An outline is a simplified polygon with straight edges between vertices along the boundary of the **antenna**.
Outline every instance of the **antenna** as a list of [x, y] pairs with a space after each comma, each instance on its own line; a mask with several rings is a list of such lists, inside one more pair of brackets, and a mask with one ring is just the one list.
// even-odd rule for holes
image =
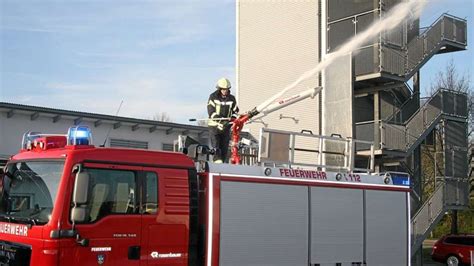
[[[109, 129], [107, 133], [103, 144], [99, 146], [101, 147], [105, 147], [106, 142], [112, 129], [113, 125], [109, 128]], [[115, 114], [115, 116], [117, 116], [121, 108], [123, 103], [123, 99], [122, 99], [120, 104]]]

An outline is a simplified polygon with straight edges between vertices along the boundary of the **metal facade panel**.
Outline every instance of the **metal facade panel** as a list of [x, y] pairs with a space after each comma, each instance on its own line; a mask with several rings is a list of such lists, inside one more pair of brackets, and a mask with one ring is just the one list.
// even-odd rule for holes
[[371, 122], [364, 123], [360, 123], [356, 125], [356, 132], [355, 139], [359, 140], [370, 141], [374, 141], [374, 136], [376, 132], [375, 130], [376, 126], [374, 123], [375, 122], [369, 121]]
[[352, 262], [363, 262], [363, 243], [364, 239], [363, 210], [363, 190], [317, 187], [313, 187], [311, 190], [311, 249], [311, 264], [335, 263]]
[[384, 46], [382, 46], [381, 53], [381, 59], [382, 71], [392, 74], [400, 76], [403, 76], [405, 73], [405, 69], [406, 55], [405, 51], [399, 50], [400, 49], [395, 49]]
[[370, 11], [377, 9], [379, 6], [379, 0], [328, 0], [328, 20], [329, 22], [341, 19], [347, 17]]
[[456, 19], [449, 17], [446, 16], [442, 18], [444, 26], [443, 29], [443, 37], [446, 39], [455, 41], [455, 28], [454, 24]]
[[[404, 22], [400, 24], [400, 25], [389, 31], [383, 32], [382, 37], [383, 35], [383, 42], [386, 43], [400, 47], [402, 47], [406, 45], [406, 36], [407, 30], [406, 32], [407, 27], [405, 22]], [[383, 0], [381, 1], [382, 5], [382, 17], [385, 17], [389, 10], [398, 4], [399, 4], [405, 1], [397, 0]]]
[[444, 163], [445, 161], [445, 176], [451, 177], [466, 178], [468, 175], [468, 154], [467, 147], [468, 143], [467, 136], [467, 122], [461, 122], [450, 120], [445, 121], [445, 143], [446, 145]]
[[454, 25], [455, 23], [456, 35], [456, 41], [462, 44], [467, 44], [467, 38], [466, 40], [467, 34], [467, 25], [466, 21], [455, 20]]
[[466, 152], [467, 150], [467, 146], [468, 142], [467, 137], [467, 123], [465, 122], [460, 122], [451, 120], [447, 120], [445, 124], [445, 142], [446, 146], [450, 147], [454, 146], [466, 148]]
[[[244, 111], [250, 110], [279, 92], [298, 79], [303, 73], [316, 67], [319, 60], [319, 49], [318, 0], [302, 0], [282, 1], [264, 0], [254, 1], [238, 0], [237, 5], [237, 87], [236, 94], [240, 109]], [[319, 134], [319, 112], [318, 95], [313, 99], [308, 99], [270, 114], [263, 119], [267, 127], [285, 130], [300, 131], [304, 129], [312, 130], [315, 134]], [[282, 98], [288, 97], [311, 87], [319, 85], [319, 76], [315, 74], [295, 88], [287, 92]], [[254, 137], [258, 137], [258, 131], [265, 125], [260, 123], [253, 123], [246, 126]], [[298, 119], [297, 123], [289, 118], [280, 119], [280, 114]]]
[[363, 48], [358, 50], [354, 56], [354, 60], [355, 74], [357, 76], [376, 73], [380, 73], [380, 61], [379, 44]]
[[[364, 31], [370, 27], [374, 22], [380, 18], [378, 12], [372, 12], [374, 13], [370, 13], [363, 15], [357, 17], [356, 28], [356, 33], [360, 33]], [[374, 44], [379, 42], [379, 35], [378, 35], [374, 37], [366, 40], [367, 41], [360, 46], [362, 47]]]
[[440, 20], [431, 28], [430, 28], [428, 34], [427, 32], [426, 38], [425, 45], [426, 43], [425, 50], [425, 54], [429, 54], [433, 52], [438, 46], [441, 41], [442, 35], [443, 37], [442, 28], [442, 20]]
[[421, 20], [417, 19], [412, 21], [407, 25], [406, 31], [407, 29], [407, 43], [409, 43], [420, 35], [420, 21]]
[[344, 137], [353, 137], [353, 120], [353, 71], [351, 53], [334, 61], [324, 72], [325, 78], [324, 90], [322, 91], [324, 100], [323, 103], [324, 117], [322, 135], [340, 134]]
[[407, 0], [381, 0], [382, 9], [385, 11], [387, 11], [389, 10], [398, 4], [399, 4], [406, 1]]
[[425, 49], [424, 46], [425, 44], [424, 39], [420, 38], [414, 38], [408, 43], [407, 52], [407, 72], [409, 72], [419, 65], [419, 63], [423, 60], [425, 55], [424, 53]]
[[455, 114], [455, 94], [449, 93], [444, 93], [442, 94], [443, 104], [443, 112], [447, 114]]
[[222, 181], [221, 186], [221, 215], [220, 248], [220, 266], [233, 265], [308, 265], [308, 222], [309, 218], [308, 207], [308, 188], [304, 186], [296, 186], [231, 182]]
[[377, 265], [392, 266], [407, 265], [408, 259], [408, 232], [407, 195], [406, 193], [386, 191], [377, 191], [367, 190], [366, 193], [366, 258], [367, 265]]
[[333, 52], [337, 50], [340, 46], [344, 44], [356, 34], [356, 29], [352, 19], [342, 21], [338, 22], [328, 25], [328, 44], [327, 46], [328, 52]]
[[468, 101], [467, 96], [466, 94], [457, 94], [455, 100], [455, 114], [459, 116], [466, 117], [467, 117], [468, 113], [468, 109], [467, 102]]
[[458, 205], [469, 206], [469, 183], [467, 178], [461, 179], [456, 178], [454, 179], [446, 179], [445, 198], [445, 202], [447, 205], [460, 207]]

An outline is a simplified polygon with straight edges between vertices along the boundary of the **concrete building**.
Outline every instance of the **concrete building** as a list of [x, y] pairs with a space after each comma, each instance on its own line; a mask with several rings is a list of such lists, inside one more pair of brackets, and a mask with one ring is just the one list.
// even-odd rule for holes
[[[52, 134], [66, 134], [69, 127], [77, 125], [83, 125], [87, 126], [92, 130], [93, 136], [93, 143], [97, 146], [104, 144], [108, 147], [122, 147], [158, 150], [173, 151], [174, 142], [178, 139], [178, 135], [187, 135], [203, 143], [208, 143], [208, 132], [207, 127], [196, 126], [150, 120], [98, 114], [57, 109], [0, 102], [0, 160], [4, 161], [10, 156], [18, 152], [20, 148], [23, 134], [27, 132], [38, 132]], [[106, 141], [106, 135], [109, 134]]]

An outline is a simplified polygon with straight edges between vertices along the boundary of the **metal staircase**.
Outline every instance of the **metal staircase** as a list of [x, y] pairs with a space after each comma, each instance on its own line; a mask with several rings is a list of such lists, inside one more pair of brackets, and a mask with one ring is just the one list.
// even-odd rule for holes
[[462, 93], [446, 90], [439, 90], [403, 124], [394, 123], [390, 121], [380, 121], [379, 131], [380, 141], [380, 149], [400, 151], [406, 154], [410, 154], [426, 137], [434, 128], [438, 124], [442, 118], [450, 120], [466, 122], [467, 114], [467, 95]]
[[412, 229], [411, 233], [412, 241], [412, 250], [411, 248], [412, 255], [415, 254], [419, 247], [421, 247], [422, 243], [427, 236], [434, 228], [441, 219], [446, 210], [444, 203], [445, 187], [443, 183], [442, 185], [438, 186], [433, 194], [418, 210], [413, 217], [412, 222]]
[[413, 32], [413, 29], [409, 29], [407, 25], [403, 32], [403, 41], [399, 40], [399, 45], [394, 45], [390, 37], [394, 35], [389, 32], [382, 36], [379, 42], [369, 46], [361, 48], [359, 53], [355, 55], [355, 64], [356, 86], [366, 87], [371, 84], [378, 84], [396, 81], [401, 82], [405, 82], [411, 78], [421, 67], [435, 55], [450, 52], [465, 50], [467, 45], [467, 24], [466, 20], [445, 13], [438, 18], [435, 22], [428, 27], [419, 29], [420, 32], [415, 37], [407, 32]]
[[411, 153], [441, 121], [443, 133], [443, 150], [440, 157], [442, 162], [435, 161], [435, 169], [436, 177], [434, 193], [429, 197], [412, 218], [412, 254], [414, 254], [422, 244], [423, 241], [434, 228], [447, 210], [458, 210], [466, 208], [469, 203], [468, 193], [467, 152], [466, 122], [467, 116], [467, 95], [445, 90], [440, 90], [423, 105], [405, 124], [407, 142], [404, 150]]
[[[403, 113], [396, 113], [387, 120], [375, 122], [371, 130], [375, 133], [374, 139], [379, 155], [389, 158], [404, 158], [412, 153], [436, 127], [442, 131], [443, 141], [443, 150], [440, 155], [441, 161], [435, 161], [436, 179], [434, 193], [426, 200], [412, 217], [412, 254], [416, 253], [423, 241], [436, 225], [447, 210], [462, 209], [468, 206], [469, 202], [468, 180], [467, 141], [466, 131], [467, 123], [467, 94], [442, 89], [438, 91], [418, 109], [414, 112], [410, 110], [404, 112], [413, 113], [403, 124], [394, 122], [403, 120]], [[414, 98], [406, 103], [408, 105], [419, 99]], [[402, 117], [398, 121], [397, 116]]]
[[433, 230], [444, 215], [449, 210], [461, 210], [466, 209], [468, 200], [468, 182], [467, 178], [445, 178], [439, 177], [436, 182], [436, 189], [429, 199], [428, 198], [415, 214], [412, 218], [412, 230], [411, 234], [412, 240], [412, 247], [411, 251], [413, 256], [415, 254], [429, 234]]
[[466, 20], [444, 13], [430, 26], [423, 29], [419, 36], [410, 41], [407, 45], [405, 75], [406, 81], [410, 78], [433, 56], [437, 54], [462, 50], [465, 50], [467, 43], [467, 39]]

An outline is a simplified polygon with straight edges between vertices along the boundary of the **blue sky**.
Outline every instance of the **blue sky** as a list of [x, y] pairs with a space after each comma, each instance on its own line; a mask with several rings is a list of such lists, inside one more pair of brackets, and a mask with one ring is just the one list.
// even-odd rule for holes
[[[208, 95], [213, 89], [215, 81], [223, 75], [235, 81], [235, 0], [37, 0], [0, 0], [0, 64], [0, 101], [114, 115], [123, 98], [124, 102], [119, 115], [142, 118], [152, 118], [156, 113], [167, 112], [175, 122], [187, 122], [188, 118], [206, 116], [205, 106]], [[422, 26], [427, 26], [445, 11], [468, 20], [469, 30], [468, 40], [473, 40], [474, 26], [471, 22], [474, 14], [473, 0], [430, 0], [422, 18]], [[469, 73], [474, 80], [474, 56], [472, 50], [437, 56], [426, 65], [422, 72], [423, 87], [427, 87], [438, 71], [450, 60], [454, 60], [460, 71]]]

